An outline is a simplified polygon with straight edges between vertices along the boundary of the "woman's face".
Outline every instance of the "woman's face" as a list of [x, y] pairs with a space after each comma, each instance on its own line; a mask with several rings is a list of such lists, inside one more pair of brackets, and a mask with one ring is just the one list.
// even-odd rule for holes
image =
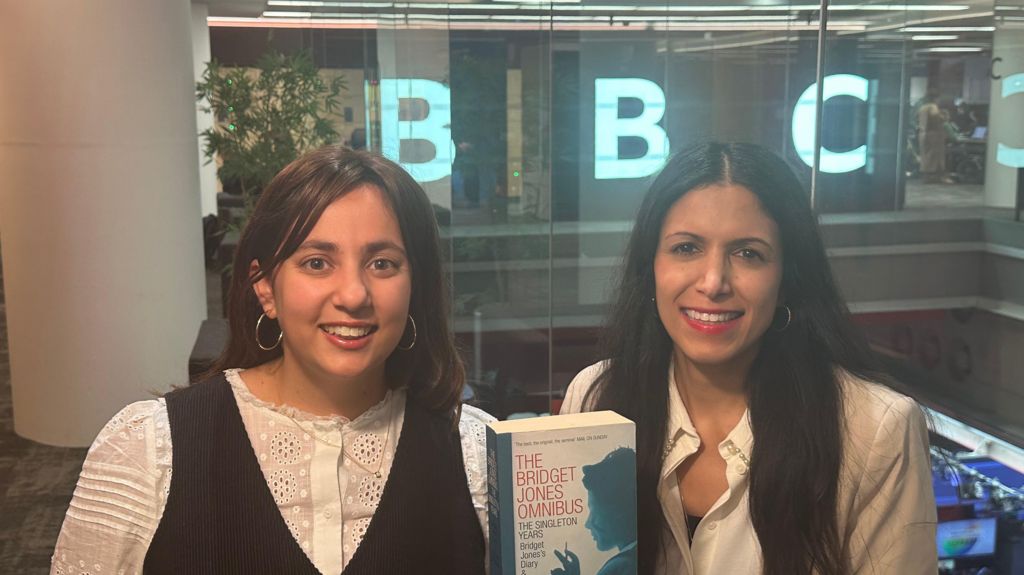
[[375, 186], [363, 185], [348, 192], [328, 206], [299, 249], [279, 265], [272, 280], [264, 278], [253, 286], [267, 315], [277, 319], [283, 332], [284, 361], [293, 361], [312, 378], [351, 380], [383, 377], [384, 363], [399, 343], [406, 326], [411, 292], [412, 276], [399, 224], [383, 195]]
[[780, 288], [782, 277], [782, 248], [776, 223], [764, 212], [757, 197], [746, 188], [732, 184], [716, 184], [689, 191], [673, 204], [664, 220], [654, 261], [657, 311], [663, 324], [674, 343], [677, 354], [697, 365], [720, 366], [752, 360], [757, 352], [759, 341], [771, 324], [780, 299]]
[[598, 550], [603, 551], [609, 550], [616, 546], [619, 542], [615, 540], [616, 527], [613, 521], [607, 515], [602, 501], [588, 490], [588, 503], [589, 513], [584, 526], [590, 531]]

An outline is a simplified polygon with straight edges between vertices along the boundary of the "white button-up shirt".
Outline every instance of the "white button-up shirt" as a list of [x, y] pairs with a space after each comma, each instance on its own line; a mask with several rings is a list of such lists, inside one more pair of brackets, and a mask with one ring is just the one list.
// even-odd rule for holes
[[[854, 574], [930, 574], [937, 573], [936, 518], [926, 424], [923, 414], [914, 401], [887, 388], [842, 374], [845, 419], [844, 456], [839, 483], [838, 510], [840, 536], [848, 547]], [[657, 573], [703, 575], [760, 573], [762, 552], [749, 515], [748, 463], [754, 443], [748, 414], [744, 415], [717, 448], [726, 463], [727, 489], [703, 517], [690, 543], [676, 469], [698, 450], [701, 442], [680, 396], [670, 367], [668, 376], [669, 400], [664, 459], [657, 493], [666, 519], [664, 553], [659, 559]], [[605, 366], [600, 362], [581, 371], [570, 385], [560, 413], [573, 413], [588, 410], [583, 398]]]

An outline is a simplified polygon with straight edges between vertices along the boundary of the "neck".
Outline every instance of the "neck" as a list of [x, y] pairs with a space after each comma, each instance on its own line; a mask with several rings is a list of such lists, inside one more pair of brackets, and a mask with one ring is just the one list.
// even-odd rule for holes
[[364, 374], [357, 378], [345, 380], [316, 373], [295, 361], [287, 353], [282, 357], [252, 369], [255, 377], [247, 380], [251, 391], [260, 399], [273, 403], [287, 405], [315, 415], [340, 415], [351, 421], [384, 399], [387, 390], [384, 380], [383, 366], [371, 373]]
[[688, 360], [678, 348], [674, 353], [674, 374], [676, 386], [693, 423], [698, 430], [706, 429], [725, 436], [733, 428], [747, 408], [747, 396], [746, 383], [756, 352], [741, 361], [733, 361], [726, 364], [710, 365], [697, 364]]

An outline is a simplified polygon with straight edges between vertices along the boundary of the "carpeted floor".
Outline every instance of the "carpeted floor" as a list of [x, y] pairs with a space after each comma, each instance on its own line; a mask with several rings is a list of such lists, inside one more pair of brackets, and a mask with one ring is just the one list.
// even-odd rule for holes
[[984, 205], [984, 186], [979, 184], [967, 184], [959, 183], [949, 184], [925, 183], [918, 178], [907, 182], [905, 193], [905, 208], [909, 210], [923, 209], [946, 208], [980, 207]]

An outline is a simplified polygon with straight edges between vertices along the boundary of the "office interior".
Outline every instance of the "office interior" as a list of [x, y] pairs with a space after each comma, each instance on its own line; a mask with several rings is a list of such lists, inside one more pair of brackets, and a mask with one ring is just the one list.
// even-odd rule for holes
[[[45, 572], [87, 445], [119, 407], [181, 386], [215, 357], [224, 341], [224, 272], [246, 208], [238, 182], [218, 179], [218, 158], [206, 158], [201, 131], [231, 122], [210, 112], [194, 90], [211, 60], [255, 74], [266, 53], [307, 54], [325, 80], [342, 79], [336, 107], [327, 114], [340, 143], [377, 150], [400, 162], [423, 186], [434, 205], [447, 255], [454, 325], [470, 373], [465, 399], [500, 418], [555, 414], [571, 377], [594, 360], [616, 271], [640, 199], [667, 156], [704, 139], [757, 142], [784, 157], [807, 185], [842, 292], [873, 349], [929, 416], [939, 526], [937, 544], [941, 573], [1024, 573], [1024, 180], [1024, 0], [945, 0], [856, 2], [560, 0], [336, 1], [289, 0], [29, 2], [1, 1], [6, 21], [17, 23], [0, 37], [0, 477], [0, 572]], [[924, 169], [922, 109], [933, 102], [944, 118], [940, 173]]]

